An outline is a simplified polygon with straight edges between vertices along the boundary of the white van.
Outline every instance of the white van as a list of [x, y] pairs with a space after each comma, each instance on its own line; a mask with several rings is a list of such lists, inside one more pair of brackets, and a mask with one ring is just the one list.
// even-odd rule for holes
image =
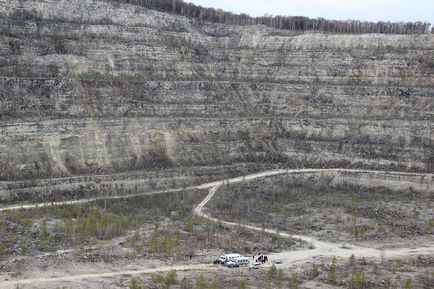
[[238, 257], [230, 261], [226, 262], [226, 266], [230, 267], [231, 268], [236, 267], [247, 266], [249, 263], [249, 259], [246, 257], [240, 256], [242, 257]]
[[256, 262], [252, 263], [249, 264], [249, 269], [259, 269], [259, 268], [261, 264], [262, 263]]
[[232, 261], [236, 258], [241, 257], [241, 255], [239, 254], [225, 254], [227, 255], [223, 255], [219, 257], [219, 261], [223, 264], [225, 264], [227, 262]]
[[246, 257], [240, 256], [242, 257], [239, 257], [234, 259], [234, 263], [235, 263], [237, 267], [242, 266], [247, 266], [249, 263], [249, 259]]

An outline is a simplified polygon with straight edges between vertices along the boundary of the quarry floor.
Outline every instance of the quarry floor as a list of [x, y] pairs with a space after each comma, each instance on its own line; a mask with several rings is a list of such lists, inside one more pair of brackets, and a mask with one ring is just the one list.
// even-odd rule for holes
[[[273, 263], [277, 262], [277, 268], [288, 270], [301, 270], [313, 262], [329, 262], [334, 256], [342, 263], [352, 255], [374, 262], [404, 258], [414, 258], [420, 255], [434, 257], [434, 235], [407, 239], [393, 239], [386, 242], [382, 241], [361, 242], [356, 244], [346, 244], [321, 241], [308, 236], [296, 236], [269, 228], [262, 228], [257, 226], [230, 222], [218, 219], [206, 213], [206, 206], [222, 185], [241, 182], [278, 175], [295, 173], [329, 171], [344, 171], [359, 172], [359, 170], [335, 169], [301, 169], [299, 170], [275, 170], [204, 184], [193, 188], [209, 190], [209, 194], [194, 210], [194, 214], [229, 227], [242, 227], [249, 230], [279, 235], [284, 238], [294, 238], [308, 243], [310, 247], [296, 250], [292, 250], [269, 254], [270, 263], [264, 265], [258, 270], [249, 270], [245, 268], [239, 268], [231, 269], [212, 264], [212, 260], [221, 253], [215, 250], [205, 250], [197, 253], [191, 260], [161, 260], [128, 254], [121, 258], [115, 257], [107, 259], [111, 251], [118, 250], [125, 237], [117, 238], [99, 247], [87, 248], [78, 256], [74, 250], [64, 250], [37, 256], [17, 257], [10, 258], [9, 262], [15, 263], [17, 270], [13, 272], [1, 272], [2, 267], [0, 263], [0, 288], [124, 288], [128, 285], [132, 276], [141, 276], [148, 279], [153, 274], [176, 270], [180, 276], [195, 276], [199, 273], [209, 274], [217, 272], [221, 276], [244, 276], [253, 280], [266, 271]], [[88, 199], [73, 201], [52, 203], [30, 204], [22, 206], [1, 207], [0, 211], [20, 210], [45, 206], [57, 206], [68, 204], [82, 203], [92, 201]], [[319, 285], [313, 281], [303, 283], [302, 288], [314, 288]], [[406, 175], [406, 173], [396, 172], [377, 172], [382, 173]], [[115, 197], [109, 198], [124, 198], [129, 196]], [[169, 193], [164, 191], [158, 193]]]

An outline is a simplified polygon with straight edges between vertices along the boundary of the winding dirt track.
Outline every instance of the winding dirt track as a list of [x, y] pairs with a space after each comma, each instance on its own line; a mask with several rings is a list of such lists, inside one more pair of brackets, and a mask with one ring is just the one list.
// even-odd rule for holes
[[[295, 169], [291, 170], [273, 170], [235, 178], [205, 184], [187, 188], [188, 189], [210, 189], [209, 193], [206, 197], [194, 210], [194, 214], [225, 225], [242, 227], [256, 231], [262, 231], [274, 234], [278, 234], [286, 238], [294, 238], [302, 240], [311, 244], [315, 249], [295, 251], [286, 251], [279, 253], [270, 254], [270, 260], [281, 260], [285, 265], [303, 263], [319, 257], [335, 256], [340, 257], [348, 257], [351, 255], [368, 257], [372, 258], [389, 257], [409, 256], [421, 254], [434, 254], [434, 245], [423, 247], [402, 248], [385, 252], [378, 249], [352, 245], [348, 247], [342, 248], [340, 244], [321, 241], [315, 239], [307, 236], [292, 235], [271, 229], [257, 227], [252, 225], [240, 224], [217, 219], [204, 212], [204, 208], [222, 185], [237, 183], [254, 179], [286, 174], [312, 173], [329, 172], [377, 173], [380, 174], [423, 176], [434, 177], [432, 174], [362, 170], [342, 169]], [[221, 268], [207, 264], [196, 264], [194, 265], [183, 265], [168, 267], [168, 266], [149, 269], [119, 271], [113, 272], [95, 273], [47, 278], [25, 279], [16, 281], [8, 281], [0, 284], [0, 288], [13, 288], [18, 284], [22, 285], [27, 284], [76, 281], [85, 279], [114, 277], [124, 275], [133, 275], [151, 273], [164, 272], [174, 269], [178, 271], [201, 270], [221, 270]], [[137, 196], [146, 195], [150, 193], [139, 194], [124, 196], [113, 196], [52, 203], [43, 203], [24, 205], [19, 205], [0, 208], [0, 211], [7, 211], [25, 209], [40, 208], [46, 206], [55, 206], [79, 204], [92, 202], [98, 200], [131, 198]], [[174, 189], [165, 191], [155, 192], [151, 194], [160, 194], [180, 191], [183, 189]]]

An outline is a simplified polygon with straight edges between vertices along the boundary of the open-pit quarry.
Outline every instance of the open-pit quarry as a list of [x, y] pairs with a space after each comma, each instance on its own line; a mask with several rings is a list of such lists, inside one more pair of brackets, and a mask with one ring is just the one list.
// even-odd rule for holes
[[[165, 1], [100, 0], [0, 0], [0, 288], [334, 288], [362, 289], [367, 288], [432, 288], [434, 273], [434, 34], [424, 31], [358, 31], [287, 28], [258, 22], [226, 23], [223, 17], [192, 16], [174, 4], [173, 10], [151, 5]], [[248, 257], [267, 253], [270, 261], [257, 269], [231, 268], [212, 264], [219, 255], [236, 252]]]

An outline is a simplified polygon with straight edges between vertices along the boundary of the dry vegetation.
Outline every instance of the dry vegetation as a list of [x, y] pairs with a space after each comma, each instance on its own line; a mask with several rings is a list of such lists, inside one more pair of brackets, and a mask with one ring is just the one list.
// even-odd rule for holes
[[406, 260], [400, 259], [394, 259], [379, 261], [366, 260], [365, 258], [359, 258], [354, 255], [347, 259], [339, 260], [335, 258], [322, 260], [317, 263], [307, 264], [301, 267], [273, 266], [253, 271], [245, 269], [236, 269], [236, 274], [229, 269], [211, 273], [195, 273], [170, 271], [166, 275], [160, 274], [149, 276], [136, 277], [123, 281], [133, 289], [144, 288], [168, 288], [185, 289], [189, 288], [208, 289], [231, 288], [235, 289], [258, 288], [289, 288], [293, 289], [306, 288], [337, 288], [358, 289], [381, 288], [391, 289], [395, 288], [414, 289], [430, 289], [434, 281], [434, 258], [426, 256], [420, 256]]
[[204, 219], [193, 216], [192, 209], [208, 192], [197, 190], [145, 196], [128, 199], [99, 201], [83, 205], [74, 205], [5, 212], [0, 215], [1, 249], [1, 256], [20, 255], [32, 255], [42, 252], [54, 252], [60, 249], [74, 249], [83, 251], [86, 247], [109, 242], [116, 239], [123, 247], [132, 249], [139, 255], [146, 255], [156, 257], [183, 259], [190, 255], [195, 255], [195, 251], [215, 249], [226, 251], [236, 251], [241, 253], [250, 254], [254, 252], [269, 252], [304, 246], [302, 243], [266, 234], [256, 234], [242, 228], [230, 229]]
[[[2, 238], [2, 257], [11, 261], [3, 263], [0, 271], [11, 272], [8, 278], [19, 278], [28, 269], [44, 272], [71, 262], [79, 267], [94, 266], [125, 266], [129, 264], [151, 268], [176, 264], [211, 264], [214, 258], [224, 252], [238, 252], [247, 256], [259, 252], [274, 252], [307, 248], [307, 244], [275, 235], [252, 231], [239, 227], [229, 228], [202, 218], [194, 217], [191, 210], [208, 194], [207, 190], [187, 190], [182, 192], [135, 197], [130, 199], [99, 201], [84, 205], [39, 208], [32, 210], [5, 212], [0, 215], [0, 227]], [[318, 234], [326, 238], [368, 240], [399, 236], [408, 238], [417, 235], [432, 235], [432, 194], [411, 190], [392, 191], [385, 188], [368, 189], [346, 183], [337, 185], [325, 176], [302, 178], [298, 175], [267, 178], [263, 180], [223, 186], [211, 201], [212, 215], [243, 222], [254, 222], [270, 228], [276, 228], [299, 233]], [[256, 270], [244, 268], [231, 269], [216, 265], [212, 268], [178, 272], [173, 270], [165, 273], [145, 274], [133, 276], [126, 274], [117, 279], [93, 279], [91, 284], [101, 281], [106, 287], [198, 289], [243, 288], [337, 288], [358, 289], [383, 288], [428, 289], [434, 281], [434, 257], [421, 255], [400, 259], [369, 259], [358, 255], [343, 259], [315, 257], [315, 263], [297, 264], [289, 263], [265, 265]], [[66, 256], [31, 257], [44, 252], [71, 248], [74, 252]], [[370, 229], [357, 232], [364, 225]]]
[[314, 263], [310, 265], [306, 265], [300, 273], [300, 277], [306, 288], [313, 288], [313, 286], [322, 287], [328, 286], [332, 288], [336, 287], [341, 288], [357, 289], [370, 288], [403, 288], [407, 289], [414, 288], [430, 288], [434, 280], [434, 259], [429, 256], [417, 256], [416, 258], [379, 260], [374, 261], [352, 255], [346, 260], [338, 260], [334, 258], [331, 260], [323, 260], [319, 263]]
[[[367, 188], [348, 183], [332, 184], [331, 179], [300, 180], [295, 176], [284, 176], [240, 184], [225, 186], [221, 190], [211, 202], [210, 206], [212, 214], [232, 220], [260, 224], [265, 227], [272, 227], [298, 234], [310, 234], [334, 241], [363, 240], [377, 240], [395, 237], [411, 237], [433, 235], [434, 231], [433, 195], [428, 192], [422, 192], [409, 189], [394, 191], [383, 187]], [[232, 202], [228, 203], [229, 198]]]

